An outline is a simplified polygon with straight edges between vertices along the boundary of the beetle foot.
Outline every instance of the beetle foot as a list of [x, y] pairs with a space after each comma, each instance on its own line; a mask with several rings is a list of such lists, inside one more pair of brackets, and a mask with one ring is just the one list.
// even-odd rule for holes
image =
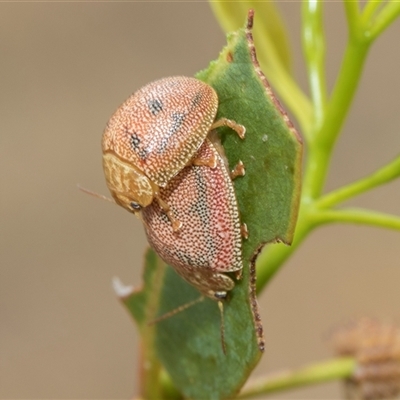
[[193, 158], [191, 161], [191, 165], [200, 166], [205, 166], [209, 167], [213, 169], [217, 167], [217, 160], [215, 156], [216, 155], [213, 155], [207, 158]]
[[235, 277], [237, 280], [241, 280], [243, 277], [243, 269], [239, 269], [241, 270], [235, 271]]
[[171, 222], [173, 231], [176, 232], [182, 227], [182, 222], [175, 218], [171, 209], [169, 205], [157, 195], [156, 198], [158, 202], [158, 203], [165, 213]]
[[176, 232], [180, 230], [182, 226], [182, 222], [176, 219], [170, 215], [172, 213], [167, 213], [167, 215], [171, 222], [173, 231]]
[[249, 235], [248, 228], [247, 229], [247, 225], [248, 224], [245, 223], [241, 224], [241, 229], [240, 227], [242, 237], [245, 239], [248, 239]]
[[225, 118], [220, 118], [220, 119], [214, 122], [211, 127], [210, 130], [223, 126], [227, 126], [236, 132], [241, 139], [244, 139], [246, 130], [245, 126], [239, 124], [232, 120]]
[[233, 170], [231, 171], [230, 175], [232, 180], [239, 176], [244, 176], [245, 174], [245, 168], [243, 163], [240, 159], [239, 161], [235, 166]]

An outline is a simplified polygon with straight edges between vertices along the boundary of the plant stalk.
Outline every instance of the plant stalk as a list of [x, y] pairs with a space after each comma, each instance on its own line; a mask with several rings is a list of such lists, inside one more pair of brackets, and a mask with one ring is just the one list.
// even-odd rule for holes
[[356, 366], [356, 361], [352, 358], [347, 358], [334, 359], [317, 363], [292, 371], [288, 371], [277, 375], [267, 376], [251, 383], [238, 395], [237, 399], [246, 399], [262, 395], [267, 395], [281, 391], [335, 380], [348, 378], [352, 376]]

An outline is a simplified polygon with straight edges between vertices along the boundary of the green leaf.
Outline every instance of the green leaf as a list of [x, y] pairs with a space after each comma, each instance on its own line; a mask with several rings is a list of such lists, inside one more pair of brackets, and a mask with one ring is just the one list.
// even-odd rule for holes
[[228, 117], [246, 126], [246, 137], [243, 141], [228, 129], [219, 129], [222, 140], [231, 168], [241, 159], [246, 167], [246, 175], [234, 181], [242, 221], [248, 225], [249, 238], [243, 242], [244, 277], [238, 282], [224, 305], [226, 356], [222, 350], [220, 333], [221, 319], [217, 303], [208, 299], [164, 320], [149, 328], [145, 328], [146, 318], [162, 315], [200, 297], [199, 293], [176, 274], [171, 267], [165, 268], [161, 263], [155, 268], [152, 252], [148, 253], [145, 274], [145, 286], [143, 291], [126, 298], [125, 302], [139, 324], [141, 332], [151, 337], [151, 343], [147, 340], [146, 345], [155, 345], [157, 356], [170, 376], [172, 381], [185, 397], [196, 399], [215, 399], [230, 398], [238, 392], [257, 363], [261, 354], [258, 346], [249, 296], [249, 264], [257, 251], [264, 243], [276, 241], [291, 242], [297, 215], [300, 188], [301, 142], [294, 129], [272, 95], [269, 87], [255, 61], [251, 34], [248, 29], [242, 29], [228, 36], [228, 44], [219, 57], [208, 69], [199, 73], [198, 78], [213, 86], [219, 97], [218, 117]]
[[249, 229], [249, 238], [245, 243], [243, 250], [245, 259], [249, 259], [260, 244], [275, 241], [291, 243], [296, 222], [300, 195], [302, 146], [300, 137], [277, 101], [258, 65], [253, 63], [251, 52], [254, 48], [250, 31], [243, 29], [228, 36], [228, 46], [223, 49], [218, 60], [211, 63], [208, 69], [199, 73], [197, 77], [214, 87], [219, 96], [219, 106], [217, 118], [224, 116], [232, 119], [246, 126], [246, 138], [242, 141], [227, 128], [220, 129], [222, 142], [231, 168], [241, 159], [246, 169], [246, 175], [234, 181], [242, 221], [246, 223]]

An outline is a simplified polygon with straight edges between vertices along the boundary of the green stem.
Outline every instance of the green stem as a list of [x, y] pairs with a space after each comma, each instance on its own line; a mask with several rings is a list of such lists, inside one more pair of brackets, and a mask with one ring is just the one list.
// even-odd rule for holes
[[[283, 264], [291, 255], [297, 247], [306, 237], [315, 226], [312, 221], [310, 212], [313, 208], [313, 204], [321, 194], [327, 173], [334, 145], [346, 117], [358, 85], [368, 48], [368, 42], [359, 38], [354, 33], [354, 29], [351, 28], [349, 41], [346, 49], [341, 68], [332, 96], [326, 110], [322, 124], [316, 131], [309, 142], [308, 156], [304, 176], [300, 212], [293, 243], [290, 247], [279, 245], [270, 246], [260, 255], [257, 265], [257, 287], [260, 291], [270, 280]], [[346, 7], [350, 27], [355, 25], [356, 9], [353, 4]]]
[[400, 217], [394, 216], [389, 214], [381, 213], [359, 208], [348, 208], [341, 210], [323, 210], [319, 211], [314, 214], [314, 220], [317, 224], [337, 222], [360, 224], [396, 230], [400, 230]]
[[397, 0], [393, 0], [386, 4], [380, 13], [376, 18], [369, 32], [369, 36], [370, 40], [375, 40], [400, 14], [400, 2]]
[[378, 186], [389, 182], [399, 177], [400, 175], [400, 156], [399, 156], [388, 164], [367, 177], [336, 190], [322, 197], [316, 202], [315, 206], [319, 208], [326, 208], [334, 206]]
[[309, 161], [306, 167], [306, 171], [303, 188], [303, 193], [307, 198], [314, 199], [318, 198], [322, 192], [330, 160], [334, 146], [346, 117], [358, 85], [361, 75], [368, 48], [367, 43], [350, 40], [346, 49], [340, 73], [337, 81], [321, 128], [315, 133], [314, 140], [310, 143], [309, 154]]
[[309, 154], [306, 166], [303, 187], [303, 193], [304, 199], [308, 202], [319, 197], [323, 189], [334, 146], [339, 135], [353, 99], [360, 79], [364, 63], [368, 49], [368, 43], [356, 34], [356, 29], [358, 17], [358, 3], [346, 2], [345, 3], [349, 27], [349, 39], [342, 63], [339, 75], [330, 100], [326, 110], [325, 117], [322, 123], [313, 135], [313, 139], [309, 144]]
[[[315, 133], [309, 144], [309, 152], [304, 176], [300, 214], [305, 216], [299, 219], [296, 231], [296, 236], [292, 247], [272, 246], [260, 256], [258, 271], [260, 275], [258, 279], [258, 289], [262, 288], [269, 281], [285, 260], [287, 260], [293, 252], [315, 226], [306, 216], [310, 218], [312, 214], [308, 211], [313, 210], [313, 204], [321, 195], [326, 177], [333, 149], [354, 97], [362, 72], [365, 60], [371, 43], [359, 29], [359, 12], [357, 3], [345, 2], [349, 28], [349, 39], [338, 78], [334, 88], [332, 96], [327, 107], [324, 120], [321, 126]], [[329, 202], [335, 203], [337, 199], [349, 197], [353, 194], [362, 192], [375, 185], [394, 179], [396, 172], [397, 160], [377, 172], [378, 176], [373, 178], [371, 182], [365, 180], [339, 191], [323, 200], [325, 208]], [[359, 215], [360, 224], [365, 220]], [[321, 208], [321, 203], [314, 204]]]
[[381, 6], [383, 1], [381, 0], [369, 0], [367, 4], [365, 6], [362, 12], [362, 19], [363, 25], [367, 27], [371, 22], [377, 9]]
[[356, 361], [352, 358], [339, 358], [313, 364], [294, 371], [284, 372], [278, 375], [268, 376], [251, 383], [238, 395], [237, 399], [246, 399], [257, 396], [270, 394], [294, 388], [315, 384], [341, 379], [345, 379], [351, 377], [354, 372], [356, 365]]
[[327, 96], [325, 72], [325, 55], [326, 47], [323, 26], [322, 1], [307, 0], [303, 2], [302, 13], [302, 19], [303, 23], [302, 36], [303, 47], [308, 69], [308, 74], [310, 82], [311, 95], [313, 103], [314, 113], [314, 126], [320, 126], [323, 120], [327, 100]]
[[348, 18], [349, 30], [349, 39], [344, 56], [338, 78], [329, 103], [326, 112], [324, 120], [321, 126], [315, 133], [309, 149], [309, 162], [307, 163], [303, 188], [303, 194], [308, 199], [315, 199], [319, 197], [322, 191], [334, 146], [339, 135], [353, 99], [358, 85], [369, 46], [368, 42], [356, 35], [356, 28], [358, 17], [358, 4], [353, 2], [345, 2], [346, 12]]
[[350, 36], [351, 37], [355, 37], [358, 35], [359, 29], [359, 18], [360, 14], [358, 0], [354, 1], [354, 0], [350, 1], [344, 1], [344, 3], [346, 14]]

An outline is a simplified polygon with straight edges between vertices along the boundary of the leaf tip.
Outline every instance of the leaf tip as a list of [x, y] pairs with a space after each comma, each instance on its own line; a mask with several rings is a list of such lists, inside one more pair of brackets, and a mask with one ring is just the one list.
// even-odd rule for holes
[[250, 58], [253, 65], [254, 70], [265, 89], [265, 90], [275, 107], [281, 115], [284, 121], [291, 132], [293, 136], [300, 146], [303, 142], [303, 141], [301, 136], [290, 119], [280, 102], [273, 92], [269, 82], [261, 69], [256, 50], [252, 30], [253, 26], [254, 14], [254, 10], [249, 8], [246, 29], [246, 37], [247, 43], [249, 50]]
[[118, 298], [123, 299], [127, 298], [128, 297], [133, 294], [135, 288], [131, 285], [127, 285], [123, 284], [119, 277], [114, 277], [112, 280], [112, 286], [114, 291]]
[[253, 28], [254, 16], [254, 9], [249, 9], [248, 12], [247, 24], [246, 28], [249, 30], [251, 30]]

